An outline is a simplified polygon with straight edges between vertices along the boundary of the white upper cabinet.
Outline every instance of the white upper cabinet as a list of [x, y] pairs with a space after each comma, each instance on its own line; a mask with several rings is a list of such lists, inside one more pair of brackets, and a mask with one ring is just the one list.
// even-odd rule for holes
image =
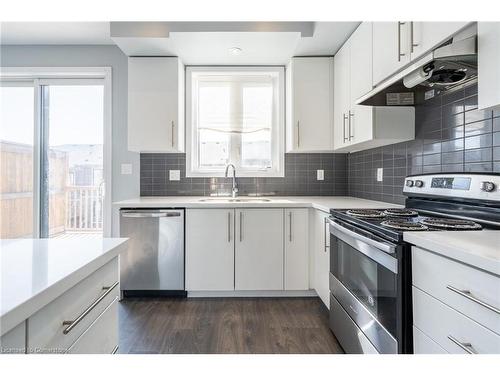
[[333, 75], [333, 57], [297, 57], [292, 59], [287, 68], [286, 89], [287, 102], [286, 152], [317, 152], [333, 150]]
[[[372, 60], [372, 30], [373, 22], [363, 22], [334, 57], [334, 132], [335, 150], [342, 151], [356, 151], [414, 139], [414, 108], [402, 107], [374, 107], [354, 104], [357, 99], [372, 90], [372, 70], [375, 54]], [[398, 124], [397, 128], [394, 124]]]
[[410, 32], [410, 53], [411, 61], [421, 56], [426, 52], [431, 50], [447, 40], [451, 36], [459, 31], [469, 24], [468, 22], [409, 22]]
[[399, 22], [373, 22], [373, 86], [377, 85], [400, 70], [411, 62], [421, 57], [432, 50], [467, 26], [471, 22], [421, 22], [401, 21]]
[[410, 49], [408, 45], [409, 35], [409, 26], [410, 22], [373, 22], [373, 86], [375, 86], [407, 64], [410, 60]]
[[143, 152], [184, 152], [184, 68], [178, 57], [129, 57], [128, 62], [128, 147], [130, 151]]
[[478, 22], [478, 105], [480, 110], [487, 110], [491, 109], [500, 110], [500, 22]]

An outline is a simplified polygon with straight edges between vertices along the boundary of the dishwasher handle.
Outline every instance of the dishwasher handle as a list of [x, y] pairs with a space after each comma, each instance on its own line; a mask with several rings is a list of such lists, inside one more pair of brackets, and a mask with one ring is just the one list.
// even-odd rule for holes
[[153, 218], [172, 217], [180, 217], [182, 213], [178, 212], [140, 212], [126, 211], [121, 213], [121, 216], [127, 218]]

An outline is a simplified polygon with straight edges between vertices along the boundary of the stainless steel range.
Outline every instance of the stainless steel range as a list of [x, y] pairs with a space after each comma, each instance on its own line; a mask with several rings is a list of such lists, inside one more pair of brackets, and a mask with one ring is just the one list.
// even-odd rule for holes
[[472, 230], [500, 229], [500, 174], [443, 174], [410, 176], [405, 179], [404, 193], [407, 197], [405, 208], [331, 210], [330, 225], [331, 246], [330, 257], [330, 327], [347, 353], [412, 353], [411, 245], [404, 241], [403, 236], [405, 231]]

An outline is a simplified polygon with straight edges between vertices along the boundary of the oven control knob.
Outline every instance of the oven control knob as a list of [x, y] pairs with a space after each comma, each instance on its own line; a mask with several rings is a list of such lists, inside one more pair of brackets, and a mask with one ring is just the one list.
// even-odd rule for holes
[[406, 182], [406, 186], [409, 187], [413, 187], [414, 185], [414, 181], [412, 180], [407, 180]]
[[421, 180], [416, 180], [415, 182], [415, 186], [419, 188], [423, 187], [424, 186], [424, 182]]
[[481, 181], [481, 190], [485, 191], [486, 192], [491, 192], [495, 190], [495, 184], [492, 182], [487, 181], [483, 181], [482, 183]]

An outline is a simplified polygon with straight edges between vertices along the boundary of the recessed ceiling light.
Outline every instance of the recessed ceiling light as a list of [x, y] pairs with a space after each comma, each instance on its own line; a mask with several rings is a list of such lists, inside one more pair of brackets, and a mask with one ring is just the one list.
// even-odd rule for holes
[[233, 55], [240, 55], [242, 53], [242, 49], [238, 47], [231, 47], [229, 50], [229, 52]]

